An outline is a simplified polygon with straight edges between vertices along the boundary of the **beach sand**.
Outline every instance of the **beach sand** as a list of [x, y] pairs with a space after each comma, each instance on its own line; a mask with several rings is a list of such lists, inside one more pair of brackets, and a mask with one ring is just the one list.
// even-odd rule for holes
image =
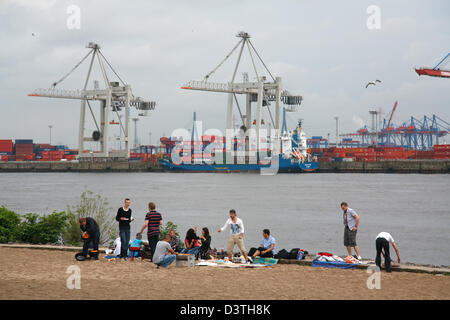
[[[364, 270], [342, 270], [293, 265], [276, 265], [271, 267], [252, 269], [233, 269], [208, 267], [176, 268], [174, 262], [168, 269], [158, 268], [148, 261], [107, 261], [102, 254], [98, 261], [77, 262], [74, 258], [74, 252], [9, 248], [0, 247], [0, 299], [192, 299], [196, 300], [207, 299], [364, 299], [450, 299], [450, 276], [399, 272], [381, 273], [381, 289], [369, 290], [366, 285], [369, 274]], [[81, 272], [81, 289], [68, 289], [66, 285], [67, 279], [70, 275], [65, 272], [70, 265], [79, 265]]]

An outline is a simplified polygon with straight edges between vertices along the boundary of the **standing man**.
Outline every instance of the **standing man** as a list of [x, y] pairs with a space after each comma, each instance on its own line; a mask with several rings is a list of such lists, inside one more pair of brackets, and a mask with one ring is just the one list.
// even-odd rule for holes
[[244, 225], [241, 219], [236, 217], [236, 211], [232, 208], [229, 212], [230, 217], [226, 222], [224, 226], [217, 231], [222, 233], [230, 224], [230, 237], [228, 242], [227, 251], [229, 260], [232, 261], [232, 255], [235, 245], [237, 245], [244, 257], [247, 262], [248, 258], [243, 239], [244, 231]]
[[145, 217], [145, 222], [139, 233], [141, 234], [147, 228], [148, 228], [147, 232], [148, 240], [151, 252], [150, 258], [153, 262], [153, 256], [155, 252], [156, 246], [158, 242], [160, 233], [160, 227], [163, 223], [161, 214], [157, 211], [156, 212], [156, 207], [155, 203], [151, 202], [148, 205], [149, 211]]
[[[166, 234], [163, 240], [157, 242], [156, 248], [154, 253], [153, 262], [157, 265], [158, 269], [160, 266], [163, 267], [168, 267], [176, 258], [177, 253], [171, 248], [170, 243], [169, 243], [171, 238], [169, 234]], [[168, 251], [171, 254], [167, 254]]]
[[[85, 239], [83, 247], [82, 255], [87, 258], [89, 247], [92, 247], [94, 251], [98, 252], [98, 248], [100, 240], [100, 231], [99, 227], [97, 223], [93, 218], [89, 217], [86, 218], [84, 217], [79, 218], [80, 228], [83, 232], [83, 239]], [[94, 259], [98, 261], [98, 254], [94, 255]]]
[[381, 255], [384, 251], [385, 264], [386, 272], [391, 272], [391, 261], [389, 249], [389, 244], [392, 244], [393, 248], [395, 249], [398, 260], [398, 263], [400, 263], [400, 259], [399, 252], [397, 245], [395, 243], [393, 238], [390, 233], [386, 232], [380, 232], [376, 238], [376, 250], [377, 252], [375, 261], [377, 266], [381, 269]]
[[356, 240], [357, 230], [359, 225], [360, 219], [357, 213], [353, 209], [349, 208], [347, 202], [341, 202], [341, 208], [343, 211], [343, 222], [345, 227], [344, 232], [344, 246], [346, 246], [349, 256], [353, 255], [351, 249], [353, 246], [358, 260], [361, 260], [359, 249], [357, 245]]
[[123, 207], [119, 208], [115, 220], [119, 222], [119, 233], [121, 245], [121, 249], [120, 258], [124, 259], [128, 258], [127, 257], [128, 248], [130, 240], [130, 222], [134, 220], [131, 215], [132, 215], [132, 211], [130, 207], [130, 198], [125, 198]]

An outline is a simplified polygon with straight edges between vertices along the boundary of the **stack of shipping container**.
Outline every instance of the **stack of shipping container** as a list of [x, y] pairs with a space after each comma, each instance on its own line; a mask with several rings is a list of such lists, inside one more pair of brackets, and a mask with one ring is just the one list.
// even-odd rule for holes
[[434, 150], [433, 159], [450, 159], [450, 145], [434, 145]]
[[314, 156], [316, 156], [319, 162], [329, 162], [333, 161], [338, 162], [345, 161], [370, 162], [401, 159], [450, 159], [450, 145], [435, 145], [433, 150], [408, 150], [403, 147], [381, 146], [376, 147], [356, 148], [311, 148], [307, 150]]
[[0, 159], [3, 161], [8, 161], [10, 156], [14, 155], [13, 154], [13, 144], [12, 140], [0, 140]]
[[[307, 152], [318, 158], [318, 162], [329, 162], [333, 161], [338, 162], [354, 161], [361, 162], [370, 162], [401, 159], [450, 159], [450, 145], [434, 145], [433, 150], [408, 150], [402, 147], [383, 146], [357, 147], [316, 147], [324, 144], [319, 137], [315, 137], [315, 148], [309, 148]], [[79, 151], [75, 149], [70, 149], [63, 145], [38, 144], [34, 144], [32, 139], [16, 139], [14, 144], [12, 140], [0, 140], [0, 161], [71, 161], [76, 160]], [[145, 145], [139, 147], [131, 150], [130, 156], [130, 160], [135, 161], [146, 161], [157, 162], [159, 158], [170, 158], [173, 147], [179, 142], [175, 139], [163, 137], [159, 146]], [[222, 152], [224, 155], [226, 151], [226, 146], [224, 137], [216, 136], [202, 136], [202, 141], [188, 142], [182, 142], [185, 149], [189, 150], [194, 149], [194, 155], [181, 155], [182, 157], [186, 156], [193, 160], [198, 160], [208, 158], [211, 151], [205, 149], [211, 144], [215, 144], [215, 152]], [[238, 140], [231, 140], [235, 150], [239, 145]], [[89, 149], [83, 152], [90, 153]]]
[[33, 140], [31, 139], [17, 139], [15, 140], [14, 149], [14, 156], [16, 161], [24, 161], [26, 160], [31, 161], [35, 159], [34, 147]]

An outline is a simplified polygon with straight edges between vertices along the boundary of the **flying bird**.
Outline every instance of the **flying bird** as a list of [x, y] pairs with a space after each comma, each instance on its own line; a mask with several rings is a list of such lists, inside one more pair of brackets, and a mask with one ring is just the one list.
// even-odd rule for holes
[[371, 85], [376, 85], [377, 83], [381, 83], [381, 80], [378, 80], [377, 78], [377, 80], [370, 82], [367, 83], [365, 87], [365, 88], [369, 88], [367, 87]]

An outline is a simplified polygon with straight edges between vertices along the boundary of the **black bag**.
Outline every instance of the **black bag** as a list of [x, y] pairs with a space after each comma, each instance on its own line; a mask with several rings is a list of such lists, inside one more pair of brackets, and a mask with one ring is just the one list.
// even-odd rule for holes
[[300, 248], [293, 248], [289, 253], [289, 259], [297, 259], [299, 251], [300, 251]]
[[289, 252], [287, 250], [283, 249], [281, 249], [274, 257], [274, 258], [279, 259], [289, 259]]

